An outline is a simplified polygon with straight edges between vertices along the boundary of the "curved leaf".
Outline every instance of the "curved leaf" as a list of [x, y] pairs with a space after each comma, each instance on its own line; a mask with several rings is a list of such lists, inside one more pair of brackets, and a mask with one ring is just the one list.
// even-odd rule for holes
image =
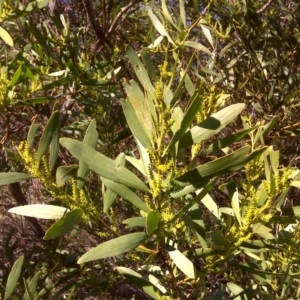
[[84, 143], [68, 138], [61, 138], [60, 142], [64, 147], [70, 151], [73, 156], [84, 163], [92, 170], [96, 173], [103, 177], [113, 181], [118, 182], [127, 186], [138, 189], [144, 191], [149, 192], [148, 188], [138, 177], [128, 170], [114, 161], [98, 152]]
[[146, 233], [142, 232], [138, 232], [134, 233], [131, 233], [103, 243], [93, 248], [80, 257], [78, 261], [78, 264], [86, 263], [87, 262], [105, 258], [122, 254], [131, 250], [139, 246], [147, 237]]
[[209, 138], [220, 131], [222, 129], [229, 123], [235, 119], [245, 108], [245, 104], [238, 103], [240, 104], [234, 104], [227, 107], [214, 114], [210, 117], [205, 120], [199, 125], [194, 127], [189, 131], [185, 133], [179, 142], [179, 148], [184, 148], [200, 142]]

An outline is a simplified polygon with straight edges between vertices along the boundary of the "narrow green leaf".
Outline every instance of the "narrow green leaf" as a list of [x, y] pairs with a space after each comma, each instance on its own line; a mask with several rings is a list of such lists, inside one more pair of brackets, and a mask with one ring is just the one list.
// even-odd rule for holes
[[13, 76], [9, 85], [12, 87], [13, 86], [16, 84], [22, 73], [23, 66], [22, 62], [21, 64]]
[[60, 86], [64, 86], [68, 84], [70, 80], [69, 77], [65, 77], [61, 78], [57, 80], [43, 86], [43, 90], [47, 90], [62, 87]]
[[186, 132], [180, 140], [179, 143], [179, 148], [184, 148], [200, 142], [209, 138], [220, 131], [222, 129], [229, 123], [235, 119], [243, 110], [245, 108], [245, 104], [233, 104], [221, 110], [205, 120], [198, 126], [193, 127], [190, 131]]
[[198, 167], [176, 178], [177, 183], [183, 183], [186, 185], [190, 184], [194, 184], [199, 185], [203, 180], [213, 178], [213, 177], [225, 174], [234, 170], [235, 171], [242, 167], [254, 158], [261, 155], [266, 149], [266, 147], [257, 150], [247, 155], [250, 151], [250, 147], [246, 146], [228, 155], [205, 164]]
[[0, 36], [4, 41], [7, 44], [12, 47], [14, 46], [13, 40], [9, 33], [4, 29], [5, 28], [0, 27]]
[[173, 222], [179, 218], [184, 214], [194, 205], [204, 198], [207, 193], [211, 190], [218, 179], [218, 177], [208, 183], [206, 185], [195, 198], [189, 201], [189, 203], [176, 213], [177, 214], [173, 217], [172, 222]]
[[191, 220], [193, 223], [193, 228], [196, 233], [198, 241], [200, 242], [200, 244], [203, 248], [207, 248], [206, 236], [206, 232], [204, 222], [202, 218], [202, 213], [199, 207], [198, 203], [194, 205], [193, 205], [189, 211], [189, 215]]
[[38, 128], [39, 128], [39, 124], [32, 123], [28, 132], [27, 137], [28, 145], [30, 149], [33, 145], [36, 133]]
[[156, 277], [150, 274], [149, 276], [149, 280], [159, 291], [160, 289], [160, 292], [164, 294], [168, 292], [167, 291], [166, 289], [160, 282]]
[[146, 225], [146, 218], [144, 217], [132, 217], [134, 218], [130, 218], [123, 221], [123, 224], [127, 225], [128, 229], [129, 228], [137, 226], [140, 227], [145, 227]]
[[222, 139], [218, 139], [206, 149], [206, 154], [208, 154], [214, 151], [217, 151], [227, 147], [238, 141], [239, 141], [245, 136], [254, 130], [258, 128], [257, 127], [253, 127], [236, 133], [226, 137]]
[[19, 278], [21, 274], [22, 267], [24, 260], [24, 256], [21, 256], [14, 264], [9, 274], [6, 285], [5, 298], [6, 299], [7, 299], [11, 298], [17, 285]]
[[26, 12], [30, 12], [34, 9], [41, 8], [45, 7], [49, 2], [49, 0], [38, 0], [31, 2], [26, 5], [25, 5], [24, 9]]
[[200, 106], [203, 100], [203, 98], [197, 95], [199, 94], [195, 93], [191, 98], [190, 102], [181, 122], [180, 127], [180, 129], [176, 132], [171, 141], [164, 152], [165, 155], [169, 150], [171, 148], [179, 141], [191, 124], [200, 108]]
[[169, 12], [168, 7], [166, 3], [166, 0], [163, 0], [161, 1], [162, 5], [162, 11], [167, 20], [178, 30], [179, 33], [181, 31], [179, 27], [177, 27], [177, 26], [173, 20], [171, 14]]
[[[150, 59], [149, 55], [146, 55], [146, 50], [143, 50], [141, 54], [142, 57], [145, 64], [145, 60], [147, 64], [147, 69], [146, 71], [145, 67], [135, 51], [130, 47], [128, 47], [126, 51], [127, 54], [131, 64], [137, 76], [139, 81], [146, 92], [145, 95], [146, 96], [142, 95], [140, 100], [138, 101], [146, 101], [150, 110], [151, 114], [155, 121], [157, 121], [156, 111], [155, 108], [153, 100], [155, 96], [155, 90], [153, 84], [152, 84], [150, 79], [148, 73], [153, 74], [153, 72], [156, 77], [155, 70], [152, 63], [151, 65], [150, 63]], [[131, 105], [135, 106], [133, 103]]]
[[148, 212], [146, 220], [146, 231], [149, 236], [153, 234], [157, 228], [159, 223], [160, 218], [160, 214], [159, 211], [154, 211], [152, 210]]
[[145, 279], [138, 273], [128, 268], [122, 267], [117, 267], [117, 271], [122, 275], [130, 282], [131, 282], [135, 285], [141, 289], [148, 295], [153, 299], [157, 300], [159, 299], [155, 291], [154, 287], [152, 283]]
[[237, 295], [241, 293], [243, 290], [243, 289], [234, 283], [230, 282], [228, 282], [227, 285], [228, 289], [234, 294], [232, 295]]
[[206, 20], [205, 22], [203, 18], [200, 22], [200, 26], [205, 36], [212, 47], [214, 48], [214, 45], [212, 36], [209, 29], [206, 24]]
[[29, 174], [13, 172], [2, 172], [4, 173], [0, 173], [0, 186], [18, 182], [26, 180], [31, 179], [34, 177], [30, 175]]
[[128, 170], [114, 161], [98, 152], [84, 143], [68, 138], [61, 138], [60, 142], [64, 147], [70, 151], [73, 156], [84, 163], [92, 170], [96, 173], [103, 177], [113, 181], [118, 182], [127, 186], [138, 189], [144, 191], [149, 192], [148, 188], [138, 177]]
[[241, 216], [240, 205], [239, 200], [238, 191], [236, 188], [235, 191], [231, 199], [231, 205], [234, 213], [237, 219], [240, 226], [242, 225]]
[[22, 101], [12, 102], [11, 104], [15, 106], [19, 106], [32, 105], [46, 103], [50, 101], [54, 101], [55, 99], [55, 98], [48, 96], [41, 96], [43, 97], [38, 97], [29, 99]]
[[26, 297], [23, 298], [27, 300], [35, 300], [34, 297], [29, 288], [29, 286], [25, 278], [23, 278], [23, 282], [25, 287], [25, 295]]
[[47, 230], [45, 235], [44, 240], [48, 240], [53, 239], [57, 237], [60, 237], [74, 229], [77, 224], [81, 221], [83, 215], [83, 211], [80, 209], [75, 209], [75, 210], [67, 212], [66, 215], [61, 218], [57, 221]]
[[48, 74], [48, 76], [58, 77], [66, 73], [66, 70], [61, 70], [59, 71], [53, 72]]
[[46, 154], [48, 150], [54, 134], [59, 126], [60, 120], [60, 116], [59, 111], [55, 111], [51, 116], [44, 130], [38, 146], [37, 157], [38, 163], [40, 163], [42, 157]]
[[[107, 213], [109, 209], [115, 200], [117, 196], [117, 194], [113, 192], [108, 188], [107, 187], [105, 193], [104, 191], [103, 200], [103, 212], [106, 213]], [[115, 160], [118, 164], [124, 167], [126, 159], [124, 153], [120, 153]]]
[[166, 105], [170, 105], [173, 107], [180, 98], [183, 92], [183, 87], [185, 83], [185, 78], [189, 71], [191, 66], [194, 61], [194, 58], [196, 51], [194, 51], [190, 58], [188, 63], [184, 71], [184, 72], [181, 73], [181, 80], [180, 80], [174, 95], [172, 99], [169, 100], [165, 99], [164, 100]]
[[[147, 70], [150, 76], [153, 80], [155, 83], [158, 79], [155, 69], [153, 64], [152, 59], [147, 49], [148, 48], [142, 48], [141, 55], [142, 60], [146, 68], [145, 72], [147, 75]], [[149, 81], [151, 85], [153, 90], [154, 90], [154, 88], [150, 81], [149, 79]], [[128, 47], [127, 54], [128, 54], [129, 49]], [[134, 51], [133, 48], [132, 50]], [[139, 69], [140, 71], [140, 68]]]
[[190, 41], [185, 41], [184, 44], [184, 46], [190, 47], [203, 52], [211, 56], [212, 54], [212, 53], [208, 48], [201, 44], [196, 42]]
[[78, 259], [78, 264], [86, 263], [87, 262], [105, 258], [114, 256], [119, 255], [132, 250], [139, 246], [147, 237], [146, 233], [142, 232], [134, 232], [136, 233], [131, 233], [117, 238], [112, 240], [107, 241], [91, 249]]
[[29, 204], [31, 205], [27, 205], [15, 207], [8, 210], [8, 212], [20, 215], [44, 219], [58, 219], [62, 217], [68, 210], [67, 208], [52, 205], [42, 204]]
[[182, 23], [185, 29], [187, 28], [186, 17], [185, 5], [185, 1], [183, 0], [179, 0], [179, 4], [180, 16]]
[[136, 207], [146, 212], [150, 211], [149, 210], [145, 203], [132, 191], [127, 187], [123, 185], [104, 178], [101, 178], [102, 181], [105, 185], [108, 188], [113, 192], [118, 195], [130, 202]]
[[178, 268], [179, 269], [188, 277], [191, 278], [196, 278], [196, 274], [194, 266], [192, 262], [184, 255], [178, 250], [175, 248], [169, 245], [167, 245], [165, 246], [168, 252], [170, 257]]
[[146, 149], [153, 150], [153, 145], [152, 147], [151, 141], [149, 137], [149, 134], [147, 133], [142, 121], [140, 120], [135, 111], [131, 103], [127, 100], [121, 100], [122, 107], [128, 124], [134, 137], [141, 142], [141, 143]]
[[61, 166], [57, 168], [56, 173], [56, 183], [58, 187], [60, 187], [64, 185], [68, 180], [76, 175], [78, 169], [78, 165], [72, 165], [68, 166]]
[[[152, 139], [153, 133], [153, 129], [154, 127], [152, 119], [153, 118], [148, 103], [145, 98], [141, 90], [138, 85], [135, 81], [131, 80], [130, 84], [124, 83], [123, 85], [125, 89], [128, 98], [131, 104], [136, 116], [138, 119], [140, 124], [143, 128], [149, 139], [150, 140]], [[134, 135], [134, 131], [132, 131], [133, 133]]]
[[[87, 129], [84, 138], [83, 143], [95, 149], [98, 141], [98, 133], [96, 127], [96, 121], [92, 120]], [[88, 175], [89, 170], [88, 166], [83, 163], [84, 162], [79, 161], [79, 167], [77, 175], [78, 179], [77, 180], [77, 188], [80, 189], [82, 188], [85, 182]]]
[[52, 132], [52, 137], [51, 142], [49, 146], [49, 171], [52, 172], [54, 168], [58, 157], [59, 147], [59, 141], [60, 129], [61, 123], [60, 116], [55, 119], [57, 119], [57, 123]]
[[174, 41], [172, 39], [166, 30], [163, 25], [150, 8], [148, 11], [148, 13], [149, 17], [152, 23], [156, 29], [162, 36], [166, 36], [168, 40], [171, 44], [175, 45]]
[[[30, 281], [28, 284], [28, 293], [26, 289], [26, 292], [24, 296], [24, 300], [31, 300], [30, 295], [35, 295], [37, 292], [37, 288], [39, 280], [42, 275], [41, 272], [37, 272], [34, 276]], [[33, 299], [35, 299], [34, 297]]]

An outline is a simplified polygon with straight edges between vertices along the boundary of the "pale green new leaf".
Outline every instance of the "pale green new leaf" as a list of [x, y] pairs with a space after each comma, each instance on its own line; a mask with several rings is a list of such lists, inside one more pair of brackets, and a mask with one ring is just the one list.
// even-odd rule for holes
[[23, 263], [24, 259], [24, 256], [21, 256], [14, 264], [9, 274], [6, 285], [5, 298], [6, 299], [10, 299], [13, 294], [18, 282], [20, 276]]
[[166, 30], [163, 25], [150, 8], [148, 11], [148, 14], [151, 21], [156, 29], [162, 36], [166, 36], [168, 40], [171, 44], [175, 45], [174, 41], [172, 39]]
[[67, 208], [51, 205], [45, 204], [29, 204], [31, 205], [27, 205], [15, 207], [8, 210], [8, 212], [24, 216], [33, 217], [43, 219], [58, 219], [62, 217], [68, 210]]
[[12, 47], [14, 46], [13, 40], [10, 35], [4, 28], [0, 27], [0, 36], [4, 41], [7, 44]]
[[236, 118], [245, 108], [245, 104], [234, 104], [225, 108], [214, 114], [205, 120], [199, 125], [194, 127], [189, 131], [185, 133], [179, 142], [179, 147], [184, 148], [200, 142], [209, 138], [224, 128], [228, 124]]
[[85, 144], [76, 140], [68, 138], [63, 138], [59, 141], [64, 147], [70, 151], [73, 156], [84, 163], [93, 171], [103, 177], [113, 181], [118, 182], [127, 186], [138, 189], [144, 191], [149, 192], [148, 187], [135, 175], [124, 167]]
[[147, 237], [147, 234], [143, 232], [134, 232], [136, 233], [131, 233], [105, 242], [91, 249], [78, 259], [78, 264], [86, 263], [87, 262], [105, 258], [114, 256], [119, 255], [132, 250], [139, 246]]
[[127, 187], [123, 185], [104, 178], [101, 178], [101, 179], [105, 186], [111, 190], [111, 191], [125, 199], [130, 202], [136, 207], [146, 212], [149, 210], [145, 203], [132, 191]]
[[231, 205], [234, 213], [238, 221], [239, 225], [241, 225], [241, 217], [240, 206], [239, 201], [238, 190], [236, 189], [232, 197], [231, 201]]
[[148, 295], [153, 299], [157, 300], [160, 299], [157, 295], [152, 284], [152, 283], [145, 279], [138, 273], [128, 268], [124, 267], [117, 267], [117, 271], [122, 275], [130, 282], [131, 282], [135, 285], [141, 289]]
[[206, 24], [205, 26], [206, 20], [205, 22], [203, 18], [200, 22], [200, 26], [205, 36], [212, 47], [214, 47], [213, 39], [210, 31], [208, 27], [207, 26]]
[[28, 174], [15, 172], [3, 172], [1, 173], [0, 174], [0, 186], [18, 182], [25, 180], [31, 179], [34, 177]]
[[192, 262], [184, 255], [178, 250], [173, 247], [169, 245], [166, 245], [166, 248], [168, 252], [170, 257], [178, 268], [179, 269], [188, 277], [191, 278], [196, 278], [196, 274], [194, 266]]

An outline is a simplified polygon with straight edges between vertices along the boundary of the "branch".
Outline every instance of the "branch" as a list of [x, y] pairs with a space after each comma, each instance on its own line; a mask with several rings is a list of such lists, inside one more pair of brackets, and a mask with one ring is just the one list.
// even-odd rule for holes
[[132, 7], [136, 4], [142, 1], [140, 0], [135, 0], [131, 2], [127, 5], [128, 6], [123, 7], [119, 13], [117, 14], [108, 31], [107, 36], [108, 38], [111, 35], [117, 25], [117, 24], [122, 16], [127, 13], [130, 9]]
[[91, 0], [84, 0], [83, 2], [87, 13], [90, 20], [92, 26], [95, 32], [98, 39], [97, 44], [97, 48], [105, 44], [106, 42], [106, 37], [103, 30], [99, 24], [94, 14], [92, 5], [90, 1]]
[[269, 0], [266, 4], [256, 11], [256, 14], [260, 14], [264, 12], [264, 11], [268, 9], [268, 8], [272, 3], [274, 0]]

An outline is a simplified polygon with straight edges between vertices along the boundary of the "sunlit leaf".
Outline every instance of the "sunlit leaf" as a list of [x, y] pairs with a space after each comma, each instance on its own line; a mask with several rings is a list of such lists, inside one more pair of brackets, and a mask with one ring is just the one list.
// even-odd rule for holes
[[33, 217], [43, 219], [58, 219], [62, 217], [69, 210], [66, 208], [52, 205], [44, 204], [31, 204], [29, 205], [19, 206], [9, 209], [8, 212], [24, 216]]
[[4, 41], [7, 44], [12, 47], [14, 46], [13, 40], [9, 33], [4, 29], [5, 28], [0, 27], [0, 36]]
[[195, 278], [196, 276], [196, 274], [194, 266], [192, 262], [178, 250], [173, 247], [169, 245], [166, 245], [166, 248], [168, 252], [170, 257], [178, 268], [188, 277], [191, 278]]
[[77, 224], [81, 221], [83, 215], [83, 211], [80, 209], [75, 209], [75, 210], [67, 212], [66, 215], [61, 218], [57, 221], [46, 231], [45, 235], [44, 240], [48, 240], [53, 239], [57, 237], [60, 237], [65, 234], [74, 229]]
[[87, 165], [93, 171], [101, 176], [110, 180], [118, 182], [127, 186], [135, 188], [144, 191], [150, 191], [147, 187], [138, 177], [128, 170], [114, 161], [100, 153], [95, 150], [89, 146], [81, 142], [68, 138], [63, 138], [59, 140], [61, 144], [70, 151], [73, 156]]
[[166, 30], [163, 25], [150, 8], [148, 11], [148, 13], [149, 17], [157, 31], [163, 36], [166, 36], [169, 42], [174, 45], [175, 44], [174, 42]]
[[105, 258], [114, 256], [119, 255], [134, 249], [140, 245], [147, 237], [147, 234], [143, 232], [134, 232], [136, 233], [131, 233], [105, 242], [91, 249], [78, 259], [78, 264], [86, 263], [87, 262]]
[[22, 256], [18, 258], [18, 259], [14, 264], [9, 274], [6, 285], [5, 295], [5, 299], [10, 299], [13, 294], [16, 287], [18, 283], [19, 278], [21, 274], [21, 271], [24, 260], [24, 256]]
[[148, 295], [153, 299], [159, 300], [157, 299], [159, 299], [154, 289], [154, 287], [152, 283], [145, 279], [138, 273], [128, 268], [124, 267], [117, 267], [117, 271], [122, 275], [130, 282], [131, 282], [135, 285], [141, 289]]

